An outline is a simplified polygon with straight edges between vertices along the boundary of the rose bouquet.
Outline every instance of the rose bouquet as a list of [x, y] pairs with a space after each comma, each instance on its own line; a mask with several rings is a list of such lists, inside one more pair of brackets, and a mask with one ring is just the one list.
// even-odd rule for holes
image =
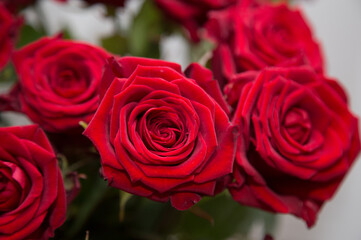
[[[249, 0], [152, 0], [144, 1], [126, 29], [117, 28], [97, 46], [73, 39], [71, 31], [66, 29], [57, 35], [47, 35], [42, 8], [45, 1], [5, 1], [0, 1], [0, 80], [9, 87], [0, 97], [1, 123], [0, 136], [0, 239], [153, 239], [252, 239], [252, 230], [257, 222], [263, 223], [258, 239], [272, 239], [276, 213], [289, 213], [303, 220], [309, 228], [316, 224], [319, 211], [334, 195], [359, 154], [361, 148], [357, 116], [350, 110], [348, 96], [339, 81], [328, 76], [321, 46], [300, 9], [286, 2]], [[195, 60], [183, 70], [180, 64], [161, 59], [162, 36], [177, 32], [183, 34]], [[106, 11], [105, 17], [118, 21], [117, 16], [124, 13], [131, 1], [66, 1], [52, 0], [57, 8], [77, 2], [82, 9], [98, 7]], [[6, 117], [9, 111], [15, 116], [26, 116], [30, 126], [16, 126]], [[34, 27], [28, 21], [29, 12], [38, 13], [38, 25]]]

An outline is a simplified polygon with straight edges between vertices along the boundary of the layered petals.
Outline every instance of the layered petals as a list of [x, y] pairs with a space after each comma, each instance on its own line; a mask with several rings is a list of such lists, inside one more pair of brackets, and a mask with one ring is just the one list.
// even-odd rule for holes
[[82, 43], [65, 40], [63, 40], [58, 37], [51, 38], [45, 37], [21, 49], [14, 54], [13, 61], [19, 78], [19, 82], [8, 95], [9, 106], [13, 110], [25, 113], [32, 121], [39, 124], [46, 130], [52, 132], [63, 132], [72, 130], [78, 128], [79, 121], [89, 122], [97, 108], [99, 100], [99, 89], [103, 66], [106, 60], [110, 55], [99, 48]]
[[229, 6], [233, 6], [238, 0], [155, 0], [156, 4], [163, 10], [165, 14], [176, 21], [180, 23], [188, 30], [190, 38], [194, 41], [199, 41], [201, 35], [200, 30], [208, 18], [208, 13], [212, 10], [218, 10], [223, 9]]
[[[229, 189], [235, 200], [243, 204], [257, 207], [274, 212], [291, 213], [304, 219], [309, 227], [315, 223], [319, 208], [332, 197], [360, 151], [360, 142], [358, 124], [358, 120], [350, 111], [345, 100], [345, 94], [340, 86], [320, 75], [308, 67], [290, 67], [288, 68], [272, 68], [266, 69], [257, 74], [252, 73], [248, 74], [244, 73], [236, 75], [226, 88], [229, 95], [228, 99], [234, 101], [236, 95], [240, 97], [232, 121], [240, 126], [242, 134], [238, 143], [234, 173], [235, 181], [230, 185]], [[256, 76], [253, 80], [249, 76]]]
[[209, 14], [209, 20], [206, 25], [207, 32], [210, 38], [214, 40], [217, 46], [214, 52], [212, 60], [212, 69], [216, 77], [220, 82], [222, 87], [229, 82], [234, 74], [244, 72], [248, 70], [260, 70], [269, 66], [293, 66], [310, 65], [318, 72], [323, 73], [323, 60], [321, 48], [313, 36], [312, 32], [304, 17], [299, 9], [292, 9], [285, 4], [275, 4], [267, 3], [257, 4], [240, 1], [236, 7], [229, 8], [221, 11], [214, 11]]
[[0, 131], [0, 200], [0, 236], [10, 239], [47, 239], [54, 236], [54, 230], [64, 223], [66, 215], [66, 200], [64, 186], [62, 176], [54, 153], [43, 131], [38, 126], [34, 126], [1, 128]]
[[[238, 131], [230, 122], [226, 112], [222, 107], [227, 106], [218, 87], [209, 91], [201, 87], [209, 81], [216, 83], [209, 71], [198, 65], [189, 70], [187, 77], [181, 72], [179, 65], [159, 60], [131, 57], [125, 57], [117, 59], [110, 59], [105, 71], [102, 84], [109, 86], [103, 96], [98, 111], [83, 134], [90, 138], [100, 153], [104, 178], [108, 180], [110, 185], [131, 193], [146, 197], [158, 201], [170, 201], [174, 207], [180, 210], [185, 210], [200, 200], [203, 195], [213, 196], [217, 187], [218, 192], [225, 188], [224, 179], [232, 172]], [[207, 79], [203, 79], [202, 72], [207, 73]]]

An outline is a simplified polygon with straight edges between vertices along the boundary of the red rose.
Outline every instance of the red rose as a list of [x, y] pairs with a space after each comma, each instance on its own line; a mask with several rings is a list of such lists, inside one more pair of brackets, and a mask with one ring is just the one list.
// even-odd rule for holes
[[200, 200], [202, 195], [212, 195], [224, 189], [228, 175], [232, 172], [235, 150], [236, 131], [229, 121], [226, 113], [215, 99], [221, 94], [215, 91], [210, 95], [198, 85], [198, 81], [201, 85], [217, 83], [212, 78], [210, 71], [197, 64], [191, 65], [186, 71], [186, 76], [182, 72], [178, 64], [152, 59], [125, 57], [116, 61], [112, 58], [104, 74], [102, 85], [102, 91], [106, 90], [99, 107], [84, 134], [91, 139], [100, 153], [103, 176], [109, 181], [109, 185], [137, 195], [164, 202], [170, 200], [174, 207], [181, 210], [187, 209]]
[[64, 188], [61, 173], [57, 164], [57, 160], [49, 142], [44, 133], [39, 127], [32, 125], [33, 126], [0, 128], [0, 238], [16, 240], [19, 239], [47, 239], [54, 236], [54, 230], [64, 223], [66, 215], [66, 201]]
[[199, 41], [199, 35], [198, 31], [203, 25], [207, 20], [207, 15], [209, 11], [222, 9], [234, 4], [238, 0], [155, 0], [158, 6], [171, 18], [181, 23], [189, 32], [191, 39], [195, 41]]
[[241, 126], [243, 134], [238, 142], [234, 175], [236, 181], [230, 185], [229, 189], [235, 200], [242, 204], [258, 207], [270, 211], [293, 214], [305, 220], [310, 227], [315, 223], [317, 214], [321, 206], [332, 197], [360, 151], [360, 144], [358, 124], [358, 119], [349, 111], [343, 90], [336, 81], [327, 79], [317, 74], [309, 67], [292, 67], [288, 68], [272, 68], [264, 70], [251, 79], [252, 74], [243, 73], [238, 75], [227, 88], [227, 93], [235, 96], [238, 91], [239, 100], [238, 105], [233, 117], [233, 123]]
[[34, 122], [38, 124], [46, 130], [52, 132], [58, 132], [67, 131], [79, 127], [79, 121], [83, 121], [88, 122], [96, 111], [99, 99], [98, 92], [103, 67], [109, 54], [100, 48], [82, 43], [56, 38], [49, 38], [45, 37], [23, 48], [14, 54], [13, 61], [19, 78], [19, 82], [10, 94], [10, 102], [13, 109], [24, 113]]
[[5, 66], [10, 58], [14, 48], [14, 44], [17, 31], [21, 23], [21, 21], [12, 16], [10, 12], [6, 9], [2, 3], [0, 3], [0, 58], [0, 71]]
[[289, 66], [310, 65], [318, 72], [323, 72], [323, 63], [321, 50], [317, 42], [313, 37], [310, 28], [302, 15], [300, 10], [291, 10], [285, 5], [281, 5], [263, 4], [258, 6], [254, 5], [250, 6], [241, 2], [237, 7], [231, 8], [221, 11], [215, 11], [210, 14], [210, 19], [207, 25], [208, 34], [217, 42], [217, 47], [214, 52], [212, 62], [212, 66], [216, 79], [220, 80], [222, 86], [228, 82], [233, 74], [242, 72], [248, 70], [259, 70], [269, 66]]

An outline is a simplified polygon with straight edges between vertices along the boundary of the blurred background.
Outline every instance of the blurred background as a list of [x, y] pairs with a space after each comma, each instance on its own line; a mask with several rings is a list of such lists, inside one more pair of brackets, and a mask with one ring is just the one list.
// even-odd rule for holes
[[[303, 9], [316, 35], [323, 46], [329, 76], [339, 79], [346, 89], [349, 95], [352, 110], [359, 116], [361, 115], [361, 0], [355, 0], [340, 1], [336, 0], [314, 0], [304, 1], [300, 0], [295, 2]], [[64, 4], [52, 1], [42, 0], [36, 7], [27, 9], [24, 12], [26, 20], [35, 28], [40, 26], [44, 28], [47, 34], [52, 35], [65, 30], [73, 38], [99, 45], [108, 39], [110, 43], [117, 41], [110, 37], [117, 28], [125, 34], [129, 32], [130, 24], [142, 6], [143, 0], [128, 0], [124, 8], [116, 10], [113, 16], [106, 16], [107, 10], [103, 5], [94, 5], [85, 8], [81, 1], [72, 0]], [[292, 216], [277, 215], [278, 222], [274, 231], [274, 238], [278, 240], [337, 240], [341, 239], [354, 240], [361, 240], [361, 164], [360, 159], [355, 164], [341, 186], [333, 200], [325, 204], [319, 215], [316, 225], [308, 230], [304, 222]], [[188, 44], [183, 35], [176, 33], [161, 37], [161, 43], [159, 51], [161, 58], [180, 63], [184, 69], [192, 59], [192, 49]], [[263, 222], [258, 222], [251, 230], [250, 237], [256, 240], [263, 236]], [[13, 114], [6, 114], [13, 124], [25, 124], [27, 120]], [[45, 19], [41, 23], [38, 19]], [[118, 43], [122, 44], [120, 37]]]

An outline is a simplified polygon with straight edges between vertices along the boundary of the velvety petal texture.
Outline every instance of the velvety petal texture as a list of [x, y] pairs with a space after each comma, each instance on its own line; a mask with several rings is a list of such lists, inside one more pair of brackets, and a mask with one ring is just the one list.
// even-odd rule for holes
[[200, 86], [217, 83], [212, 77], [209, 70], [197, 64], [193, 64], [186, 70], [186, 74], [182, 73], [179, 64], [153, 59], [126, 57], [117, 59], [110, 58], [104, 74], [101, 89], [105, 90], [99, 107], [84, 134], [91, 139], [101, 155], [102, 172], [109, 185], [137, 195], [143, 196], [158, 201], [170, 201], [173, 206], [180, 210], [188, 209], [206, 195], [212, 196], [225, 188], [226, 184], [224, 180], [232, 172], [234, 160], [238, 131], [230, 122], [226, 112], [221, 106], [227, 106], [223, 99], [216, 100], [222, 95], [218, 86], [209, 93]]
[[100, 48], [83, 43], [68, 40], [64, 40], [59, 37], [50, 38], [45, 37], [24, 47], [15, 53], [13, 59], [19, 82], [9, 94], [8, 101], [10, 106], [13, 110], [25, 113], [33, 122], [38, 124], [47, 131], [52, 132], [64, 132], [79, 128], [79, 121], [89, 122], [98, 107], [99, 97], [99, 89], [103, 67], [107, 59], [110, 55]]
[[62, 176], [58, 166], [57, 159], [45, 134], [37, 125], [32, 126], [0, 128], [0, 239], [7, 239], [17, 240], [26, 239], [47, 239], [54, 236], [54, 230], [62, 225], [66, 217], [66, 199]]
[[[248, 205], [275, 212], [290, 213], [304, 219], [309, 227], [315, 223], [319, 208], [332, 197], [360, 151], [360, 143], [358, 123], [358, 119], [350, 112], [341, 86], [317, 73], [310, 67], [290, 67], [288, 68], [271, 68], [258, 72], [246, 72], [236, 75], [226, 87], [227, 98], [231, 104], [237, 106], [232, 121], [242, 129], [242, 134], [238, 142], [234, 175], [235, 181], [228, 187], [235, 200], [242, 204]], [[238, 101], [234, 101], [238, 95]]]
[[155, 0], [156, 4], [164, 11], [166, 15], [180, 23], [188, 30], [191, 39], [195, 41], [199, 40], [201, 35], [200, 30], [208, 18], [208, 12], [212, 10], [219, 10], [235, 4], [238, 0]]
[[21, 20], [14, 17], [8, 10], [4, 4], [4, 3], [0, 2], [0, 57], [0, 71], [1, 71], [3, 67], [7, 64], [13, 52], [15, 43], [15, 39], [17, 35], [18, 29], [21, 24]]
[[300, 9], [292, 9], [285, 4], [280, 4], [245, 2], [240, 1], [237, 6], [220, 11], [214, 11], [209, 14], [209, 20], [206, 25], [207, 33], [215, 42], [217, 46], [213, 53], [212, 64], [212, 70], [222, 86], [228, 83], [233, 74], [243, 72], [249, 70], [259, 70], [269, 66], [291, 66], [310, 65], [318, 72], [323, 72], [323, 61], [321, 49], [317, 41], [314, 37], [310, 28], [302, 14]]

